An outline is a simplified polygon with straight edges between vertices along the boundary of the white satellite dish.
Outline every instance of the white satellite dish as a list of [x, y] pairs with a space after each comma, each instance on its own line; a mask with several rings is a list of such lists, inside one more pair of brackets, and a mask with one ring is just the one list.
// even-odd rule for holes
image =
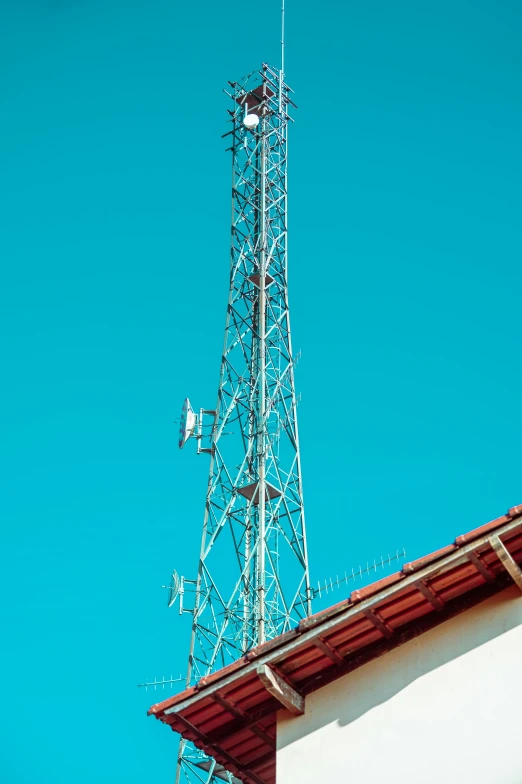
[[180, 579], [175, 569], [172, 573], [170, 581], [168, 586], [161, 586], [168, 589], [168, 607], [170, 608], [174, 603], [179, 594], [180, 588]]
[[194, 428], [196, 423], [196, 416], [191, 406], [189, 399], [187, 397], [183, 404], [180, 421], [179, 440], [179, 448], [181, 449], [189, 438], [193, 435]]
[[247, 114], [244, 118], [243, 123], [245, 127], [249, 130], [255, 129], [259, 123], [259, 117], [255, 114]]

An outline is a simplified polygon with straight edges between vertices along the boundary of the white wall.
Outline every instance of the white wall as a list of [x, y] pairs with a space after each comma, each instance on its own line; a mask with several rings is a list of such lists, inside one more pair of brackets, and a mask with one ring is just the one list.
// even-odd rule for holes
[[389, 784], [410, 782], [428, 784], [522, 784], [522, 594], [513, 587], [308, 696], [305, 716], [292, 718], [285, 710], [279, 713], [277, 737], [277, 784], [371, 784], [375, 782]]

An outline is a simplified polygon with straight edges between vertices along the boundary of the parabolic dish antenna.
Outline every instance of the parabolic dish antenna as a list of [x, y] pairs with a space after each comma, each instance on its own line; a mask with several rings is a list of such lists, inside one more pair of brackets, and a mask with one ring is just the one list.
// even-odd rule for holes
[[181, 449], [189, 438], [193, 433], [196, 421], [196, 415], [195, 415], [188, 398], [186, 398], [183, 404], [180, 421], [179, 440], [179, 448]]
[[247, 129], [252, 130], [256, 128], [259, 123], [259, 117], [255, 114], [249, 114], [244, 117], [243, 124]]
[[175, 569], [172, 573], [171, 578], [167, 587], [168, 589], [168, 607], [170, 608], [174, 603], [179, 594], [180, 586], [180, 579]]

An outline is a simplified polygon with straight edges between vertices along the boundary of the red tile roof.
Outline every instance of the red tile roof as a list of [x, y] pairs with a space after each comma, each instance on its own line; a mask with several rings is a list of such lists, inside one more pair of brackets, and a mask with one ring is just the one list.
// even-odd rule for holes
[[238, 661], [200, 680], [196, 685], [150, 708], [149, 712], [191, 741], [244, 782], [251, 784], [275, 784], [276, 713], [283, 705], [269, 688], [265, 667], [269, 667], [269, 674], [290, 693], [295, 692], [304, 697], [310, 693], [507, 587], [512, 580], [505, 568], [507, 558], [494, 537], [498, 537], [515, 563], [522, 562], [522, 509], [521, 505], [510, 509], [507, 514], [456, 539], [455, 543], [405, 565], [402, 571], [352, 593], [350, 598], [301, 621], [296, 628], [250, 651]]

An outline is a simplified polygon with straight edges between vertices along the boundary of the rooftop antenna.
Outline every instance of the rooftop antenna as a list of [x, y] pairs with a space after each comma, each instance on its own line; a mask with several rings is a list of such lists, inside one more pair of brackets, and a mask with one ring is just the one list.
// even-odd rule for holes
[[365, 568], [359, 565], [358, 569], [352, 568], [350, 572], [345, 571], [343, 576], [336, 575], [335, 581], [332, 577], [322, 582], [318, 581], [317, 587], [312, 588], [313, 599], [317, 597], [321, 598], [323, 593], [327, 594], [343, 584], [348, 584], [350, 580], [362, 579], [364, 575], [375, 572], [379, 569], [384, 569], [393, 562], [401, 560], [406, 557], [406, 552], [404, 548], [399, 553], [398, 549], [394, 555], [388, 554], [386, 558], [382, 556], [378, 559], [374, 559], [373, 562], [366, 562]]
[[172, 676], [166, 679], [164, 675], [161, 680], [157, 679], [139, 684], [138, 683], [138, 688], [145, 688], [146, 692], [150, 687], [155, 689], [159, 686], [164, 689], [166, 685], [171, 685], [184, 680], [181, 674], [177, 679]]

